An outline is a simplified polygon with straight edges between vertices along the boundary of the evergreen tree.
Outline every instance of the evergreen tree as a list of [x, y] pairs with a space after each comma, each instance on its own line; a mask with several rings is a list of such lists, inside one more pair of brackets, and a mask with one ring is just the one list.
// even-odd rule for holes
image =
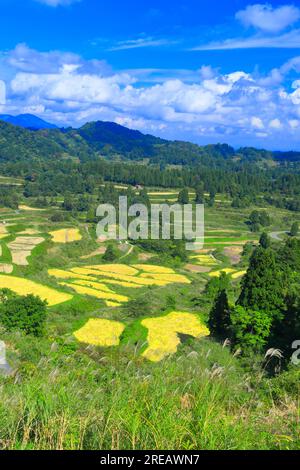
[[292, 237], [296, 237], [299, 233], [299, 224], [298, 222], [294, 222], [292, 225], [290, 232], [290, 236]]
[[112, 262], [116, 260], [118, 258], [118, 254], [117, 250], [113, 244], [109, 244], [105, 253], [103, 256], [103, 260], [108, 262]]
[[222, 339], [227, 338], [230, 334], [231, 319], [230, 318], [230, 309], [227, 296], [226, 289], [220, 290], [215, 299], [213, 307], [210, 312], [209, 317], [208, 325], [212, 336]]
[[200, 183], [196, 186], [195, 191], [195, 200], [196, 204], [204, 204], [205, 200], [204, 193], [204, 188], [203, 184], [200, 184]]
[[262, 248], [266, 249], [270, 247], [271, 246], [271, 242], [270, 238], [266, 232], [263, 232], [260, 238], [259, 243]]
[[269, 248], [265, 249], [259, 246], [251, 256], [248, 270], [242, 281], [242, 289], [237, 304], [248, 309], [266, 312], [272, 317], [279, 317], [284, 306], [284, 287], [282, 281], [282, 276], [273, 251]]
[[178, 197], [178, 203], [181, 204], [188, 204], [189, 202], [189, 193], [188, 188], [184, 188], [179, 192]]
[[62, 206], [64, 210], [69, 211], [73, 211], [75, 206], [74, 203], [72, 195], [69, 193], [67, 193], [64, 198], [64, 200]]

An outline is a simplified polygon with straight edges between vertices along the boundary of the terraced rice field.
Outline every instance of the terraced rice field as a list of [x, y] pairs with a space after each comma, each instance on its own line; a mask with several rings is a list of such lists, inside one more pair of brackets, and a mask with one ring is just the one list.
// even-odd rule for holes
[[44, 242], [44, 238], [40, 237], [36, 237], [18, 236], [16, 239], [8, 244], [8, 248], [10, 249], [13, 263], [20, 266], [25, 266], [29, 264], [27, 259], [31, 254], [33, 249], [40, 244]]
[[222, 273], [222, 272], [227, 274], [231, 276], [233, 279], [237, 279], [244, 276], [246, 273], [246, 271], [236, 271], [235, 269], [231, 268], [225, 268], [223, 269], [209, 273], [209, 276], [212, 277], [220, 277]]
[[177, 274], [174, 270], [153, 265], [137, 265], [131, 266], [120, 264], [97, 265], [72, 268], [69, 271], [57, 269], [49, 269], [48, 274], [60, 280], [60, 284], [73, 289], [78, 293], [93, 296], [97, 298], [118, 303], [123, 303], [129, 300], [127, 296], [119, 294], [112, 289], [123, 288], [141, 288], [149, 286], [166, 286], [173, 283], [178, 283], [187, 284], [191, 282], [189, 278], [185, 275]]
[[167, 274], [171, 274], [175, 272], [173, 269], [155, 265], [137, 264], [132, 266], [138, 270], [144, 271], [148, 273], [158, 274], [160, 273]]
[[148, 335], [147, 339], [148, 345], [147, 349], [143, 353], [144, 357], [153, 362], [159, 362], [167, 356], [176, 352], [180, 342], [179, 333], [189, 335], [198, 338], [210, 335], [206, 326], [203, 325], [197, 315], [184, 312], [178, 312], [174, 311], [165, 316], [156, 318], [150, 318], [144, 319], [141, 323], [148, 331]]
[[190, 257], [192, 261], [198, 264], [200, 264], [204, 266], [208, 266], [210, 267], [218, 265], [218, 261], [211, 255], [207, 254], [200, 254], [198, 255], [193, 255]]
[[40, 296], [42, 300], [46, 300], [49, 306], [57, 305], [58, 304], [63, 303], [72, 299], [72, 295], [58, 291], [54, 289], [48, 287], [37, 283], [30, 280], [18, 277], [8, 275], [4, 275], [0, 274], [0, 289], [5, 288], [10, 289], [19, 295], [27, 295], [31, 294], [35, 295]]
[[45, 209], [40, 208], [36, 208], [30, 207], [26, 205], [19, 205], [19, 209], [23, 211], [44, 211]]
[[110, 301], [105, 301], [106, 306], [109, 307], [115, 308], [120, 307], [121, 307], [121, 304], [116, 302]]
[[141, 276], [143, 278], [148, 278], [160, 281], [171, 283], [175, 283], [190, 284], [191, 282], [186, 276], [178, 274], [158, 274], [142, 273]]
[[0, 226], [0, 239], [6, 238], [8, 235], [8, 234], [6, 226], [1, 223]]
[[120, 337], [126, 327], [122, 323], [110, 320], [102, 319], [90, 319], [85, 325], [84, 327], [73, 333], [77, 340], [83, 343], [92, 345], [96, 346], [105, 347], [117, 346], [120, 341]]
[[60, 285], [68, 287], [72, 289], [76, 292], [80, 294], [87, 295], [103, 300], [110, 300], [122, 303], [126, 302], [130, 299], [126, 296], [116, 294], [112, 292], [108, 292], [97, 289], [95, 289], [77, 284], [76, 283], [72, 283], [60, 282]]
[[232, 274], [231, 276], [233, 279], [237, 279], [243, 277], [246, 273], [248, 271], [242, 270], [244, 271], [239, 271]]
[[78, 228], [65, 228], [67, 229], [62, 229], [50, 232], [50, 234], [52, 237], [52, 241], [55, 243], [59, 243], [64, 244], [82, 240], [82, 236]]
[[113, 273], [117, 274], [134, 276], [138, 274], [138, 269], [134, 269], [136, 268], [127, 265], [121, 264], [111, 264], [109, 265], [97, 265], [87, 266], [84, 268], [96, 270], [97, 271]]

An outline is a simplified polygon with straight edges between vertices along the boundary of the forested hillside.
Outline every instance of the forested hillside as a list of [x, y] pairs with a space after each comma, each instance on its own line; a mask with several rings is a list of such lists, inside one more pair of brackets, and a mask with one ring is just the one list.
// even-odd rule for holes
[[278, 163], [286, 161], [299, 161], [299, 154], [295, 152], [271, 152], [244, 147], [236, 150], [227, 144], [221, 144], [201, 146], [187, 142], [165, 140], [149, 135], [145, 135], [138, 131], [129, 129], [123, 126], [113, 123], [100, 121], [88, 123], [78, 129], [45, 129], [35, 130], [13, 125], [0, 119], [0, 155], [1, 161], [11, 161], [39, 157], [43, 159], [70, 157], [75, 157], [83, 161], [101, 156], [126, 160], [140, 160], [149, 159], [152, 164], [193, 165], [201, 164], [208, 165], [222, 165], [226, 162], [233, 164], [237, 162], [253, 162]]

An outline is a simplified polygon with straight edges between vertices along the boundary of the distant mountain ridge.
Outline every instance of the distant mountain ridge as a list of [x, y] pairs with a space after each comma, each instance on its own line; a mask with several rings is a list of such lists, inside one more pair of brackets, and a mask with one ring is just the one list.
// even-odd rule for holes
[[0, 120], [4, 121], [11, 124], [25, 128], [37, 130], [44, 129], [56, 129], [57, 126], [42, 119], [34, 115], [30, 114], [21, 114], [16, 116], [5, 114], [0, 115]]
[[210, 168], [222, 165], [238, 165], [244, 162], [251, 163], [261, 162], [264, 166], [273, 165], [284, 161], [295, 162], [300, 161], [300, 152], [274, 152], [248, 147], [236, 149], [226, 144], [215, 144], [202, 146], [188, 142], [166, 140], [134, 130], [129, 129], [116, 123], [99, 121], [87, 123], [78, 129], [68, 128], [59, 128], [31, 115], [23, 115], [16, 117], [18, 125], [7, 122], [11, 117], [4, 114], [5, 120], [0, 114], [0, 162], [11, 162], [36, 159], [53, 159], [70, 158], [82, 161], [95, 160], [101, 157], [106, 159], [140, 161], [145, 160], [152, 164], [160, 165], [162, 168], [167, 165], [188, 166], [203, 165]]

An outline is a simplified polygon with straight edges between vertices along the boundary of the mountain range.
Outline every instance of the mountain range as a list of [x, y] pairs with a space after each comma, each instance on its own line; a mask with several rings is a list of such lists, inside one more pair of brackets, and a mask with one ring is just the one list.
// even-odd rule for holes
[[0, 115], [0, 120], [4, 121], [11, 124], [25, 128], [36, 130], [43, 129], [52, 129], [57, 128], [57, 126], [48, 122], [47, 122], [40, 118], [34, 115], [30, 114], [21, 114], [16, 116], [4, 114]]
[[280, 161], [300, 161], [300, 152], [272, 152], [248, 147], [236, 149], [226, 144], [218, 144], [202, 146], [188, 142], [166, 140], [133, 130], [112, 122], [97, 121], [88, 123], [78, 129], [68, 128], [58, 128], [54, 125], [46, 122], [33, 115], [7, 116], [0, 115], [0, 162], [13, 162], [22, 160], [71, 158], [81, 161], [93, 160], [103, 157], [107, 159], [145, 161], [152, 164], [167, 165], [191, 165], [202, 164], [208, 166], [214, 166], [226, 162], [262, 162], [267, 165]]

